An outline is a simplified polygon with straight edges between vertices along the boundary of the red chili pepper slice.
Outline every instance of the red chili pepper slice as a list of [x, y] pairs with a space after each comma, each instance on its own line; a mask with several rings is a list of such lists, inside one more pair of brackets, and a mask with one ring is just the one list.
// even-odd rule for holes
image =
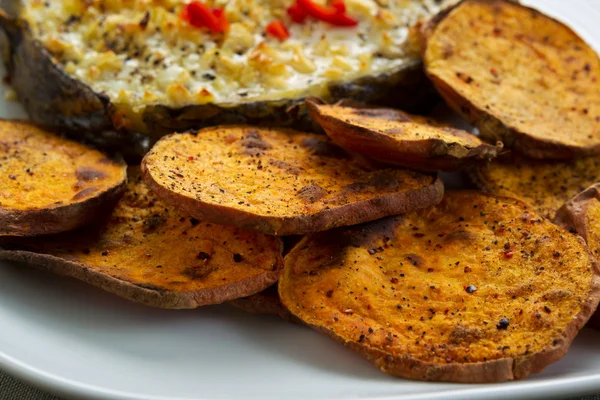
[[283, 40], [288, 39], [290, 35], [289, 32], [285, 26], [281, 21], [273, 21], [266, 26], [266, 32], [271, 35], [283, 41]]
[[356, 26], [359, 22], [345, 14], [345, 5], [342, 0], [336, 0], [334, 5], [330, 7], [325, 7], [312, 2], [311, 0], [296, 0], [296, 4], [301, 8], [309, 15], [320, 20], [336, 26]]
[[200, 1], [192, 1], [183, 8], [180, 14], [180, 18], [187, 21], [193, 26], [198, 28], [202, 28], [206, 27], [215, 33], [225, 32], [228, 28], [228, 23], [225, 16], [224, 10], [221, 8], [215, 9], [211, 9]]
[[294, 22], [300, 23], [304, 22], [308, 15], [298, 4], [295, 3], [286, 10], [288, 14]]
[[229, 24], [226, 18], [225, 11], [223, 8], [215, 8], [217, 9], [213, 9], [213, 13], [217, 18], [219, 22], [219, 26], [221, 30], [221, 32], [226, 32], [229, 28]]
[[344, 0], [334, 0], [332, 3], [332, 7], [336, 9], [338, 12], [342, 13], [346, 13], [346, 8]]

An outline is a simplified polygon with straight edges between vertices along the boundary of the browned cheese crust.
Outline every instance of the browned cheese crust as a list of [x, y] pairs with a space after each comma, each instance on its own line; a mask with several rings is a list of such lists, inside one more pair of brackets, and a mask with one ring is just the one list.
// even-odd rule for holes
[[101, 225], [57, 236], [32, 239], [5, 239], [0, 244], [0, 259], [30, 263], [60, 274], [74, 277], [130, 300], [151, 306], [180, 309], [220, 303], [259, 292], [277, 281], [282, 267], [282, 241], [278, 238], [196, 220], [183, 214], [159, 200], [148, 190], [137, 168], [130, 171], [128, 188], [109, 220]]
[[469, 175], [474, 184], [483, 190], [500, 195], [517, 198], [531, 205], [543, 216], [550, 219], [554, 218], [556, 211], [567, 201], [590, 185], [600, 181], [600, 158], [596, 156], [590, 156], [562, 162], [545, 160], [534, 160], [515, 155], [501, 157], [489, 163], [478, 165], [469, 170]]
[[476, 192], [461, 191], [447, 193], [439, 205], [401, 216], [392, 217], [358, 226], [309, 235], [286, 256], [284, 270], [279, 285], [280, 300], [291, 313], [312, 327], [327, 334], [367, 358], [385, 372], [409, 379], [473, 383], [498, 382], [524, 378], [558, 360], [566, 353], [573, 339], [596, 308], [600, 294], [600, 278], [583, 240], [542, 218], [525, 204], [513, 199]]
[[493, 0], [464, 0], [454, 7], [442, 13], [424, 25], [423, 33], [426, 43], [424, 57], [426, 72], [442, 96], [450, 106], [478, 127], [483, 137], [502, 141], [506, 147], [511, 147], [530, 157], [564, 159], [600, 151], [600, 59], [593, 49], [567, 26], [535, 10], [511, 1]]
[[501, 142], [491, 145], [483, 142], [478, 138], [465, 131], [444, 125], [432, 119], [414, 115], [396, 109], [376, 108], [344, 101], [329, 106], [314, 99], [307, 99], [306, 104], [311, 116], [324, 130], [333, 142], [346, 149], [388, 164], [425, 171], [454, 170], [473, 163], [494, 158], [503, 147]]
[[49, 133], [27, 122], [0, 120], [0, 236], [31, 236], [62, 232], [74, 229], [90, 222], [105, 211], [109, 211], [123, 193], [126, 185], [126, 164], [121, 160], [111, 160], [103, 153], [80, 144]]
[[386, 169], [349, 154], [336, 146], [324, 135], [306, 134], [290, 130], [259, 128], [247, 126], [207, 128], [195, 134], [190, 133], [170, 136], [161, 139], [145, 157], [142, 164], [145, 181], [160, 198], [199, 219], [282, 236], [320, 231], [336, 227], [356, 224], [436, 204], [443, 195], [443, 185], [437, 176], [406, 170]]

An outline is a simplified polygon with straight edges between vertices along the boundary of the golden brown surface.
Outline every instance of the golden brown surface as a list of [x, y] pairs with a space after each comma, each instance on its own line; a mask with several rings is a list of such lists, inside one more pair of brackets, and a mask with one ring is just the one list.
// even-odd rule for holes
[[282, 267], [282, 243], [278, 238], [196, 220], [168, 206], [155, 197], [145, 186], [137, 169], [130, 171], [128, 191], [118, 204], [111, 217], [105, 224], [58, 236], [41, 238], [34, 241], [10, 240], [2, 242], [0, 258], [27, 262], [45, 267], [61, 274], [72, 276], [134, 301], [149, 305], [167, 308], [192, 308], [203, 305], [219, 303], [259, 292], [277, 281]]
[[501, 142], [495, 146], [484, 143], [478, 138], [465, 131], [441, 124], [433, 119], [409, 114], [400, 110], [381, 108], [370, 108], [365, 105], [360, 106], [354, 102], [341, 102], [333, 105], [321, 104], [316, 100], [310, 99], [305, 102], [311, 116], [335, 143], [348, 150], [385, 163], [426, 171], [453, 170], [480, 160], [494, 158], [502, 148]]
[[409, 211], [437, 203], [443, 195], [443, 185], [436, 176], [406, 170], [384, 169], [355, 156], [350, 155], [330, 142], [326, 136], [306, 134], [289, 130], [258, 128], [246, 126], [205, 128], [196, 135], [188, 133], [168, 136], [160, 140], [143, 160], [144, 179], [159, 197], [199, 219], [221, 223], [283, 236], [324, 230], [338, 226], [350, 225]]
[[480, 128], [482, 136], [502, 140], [507, 147], [512, 147], [529, 156], [537, 158], [570, 158], [577, 154], [600, 153], [600, 58], [578, 35], [565, 25], [534, 10], [509, 1], [493, 0], [465, 0], [452, 9], [433, 19], [424, 30], [427, 43], [424, 57], [427, 73], [449, 105]]
[[474, 167], [470, 172], [471, 177], [475, 184], [484, 190], [501, 195], [517, 198], [533, 206], [544, 217], [552, 219], [559, 208], [567, 201], [590, 185], [600, 181], [600, 158], [593, 156], [563, 162], [530, 160], [522, 157], [516, 156], [512, 157], [500, 158], [489, 163]]
[[121, 161], [113, 161], [100, 152], [77, 143], [49, 133], [27, 122], [0, 120], [0, 235], [29, 236], [61, 232], [79, 227], [95, 218], [101, 210], [114, 205], [125, 188], [126, 180], [126, 165]]
[[309, 235], [286, 256], [284, 270], [279, 282], [279, 291], [282, 302], [296, 317], [360, 353], [386, 372], [410, 379], [465, 382], [493, 382], [524, 378], [563, 357], [576, 334], [596, 308], [600, 289], [597, 274], [582, 239], [543, 219], [518, 200], [476, 192], [460, 191], [447, 193], [439, 205], [401, 216], [392, 217], [358, 226]]

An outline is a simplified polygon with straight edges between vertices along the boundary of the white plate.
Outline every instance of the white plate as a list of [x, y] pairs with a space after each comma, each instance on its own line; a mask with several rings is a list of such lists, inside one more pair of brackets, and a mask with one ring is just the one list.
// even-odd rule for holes
[[[286, 323], [275, 318], [250, 315], [226, 306], [208, 307], [191, 311], [170, 311], [147, 308], [130, 303], [73, 280], [52, 275], [22, 266], [3, 263], [0, 269], [0, 368], [39, 387], [69, 398], [114, 399], [294, 399], [451, 399], [560, 398], [600, 391], [600, 331], [584, 330], [575, 341], [567, 356], [543, 372], [524, 381], [490, 385], [466, 385], [413, 382], [390, 377], [380, 372], [369, 363], [336, 343], [304, 327]], [[533, 4], [570, 24], [600, 51], [600, 0], [529, 0]], [[0, 117], [23, 117], [18, 105], [4, 101], [0, 92]]]

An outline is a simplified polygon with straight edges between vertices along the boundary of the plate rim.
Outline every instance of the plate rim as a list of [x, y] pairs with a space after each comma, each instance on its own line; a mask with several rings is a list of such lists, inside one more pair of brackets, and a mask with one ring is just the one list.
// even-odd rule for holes
[[[600, 393], [600, 369], [596, 372], [580, 376], [554, 377], [541, 381], [522, 380], [496, 384], [466, 386], [419, 393], [376, 396], [367, 398], [374, 400], [445, 400], [450, 399], [473, 400], [482, 398], [504, 400], [509, 396], [517, 396], [522, 399], [563, 398], [582, 396]], [[0, 370], [8, 375], [37, 388], [64, 398], [81, 398], [103, 400], [215, 400], [211, 397], [176, 397], [152, 396], [122, 391], [76, 381], [38, 368], [9, 355], [0, 348]], [[572, 27], [588, 41], [591, 36], [595, 37], [594, 47], [600, 51], [600, 28], [590, 25], [594, 17], [589, 18], [587, 24], [578, 24], [582, 14], [589, 13], [600, 15], [600, 4], [593, 6], [585, 0], [580, 0], [576, 6], [583, 6], [581, 13], [572, 13], [566, 17], [558, 16], [561, 21], [573, 20]], [[551, 7], [542, 7], [552, 15], [557, 15], [567, 7], [574, 6], [560, 0], [522, 0], [526, 4], [537, 8], [542, 4], [553, 4], [553, 10], [547, 10]], [[6, 102], [3, 98], [0, 103]]]

